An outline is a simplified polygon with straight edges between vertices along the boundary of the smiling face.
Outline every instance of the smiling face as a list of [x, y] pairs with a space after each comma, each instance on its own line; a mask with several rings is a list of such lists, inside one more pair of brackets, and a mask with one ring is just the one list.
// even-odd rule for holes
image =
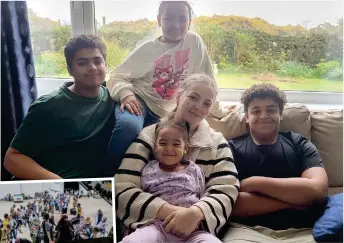
[[248, 122], [251, 134], [260, 138], [264, 138], [268, 139], [277, 135], [279, 129], [281, 117], [281, 113], [277, 102], [270, 98], [264, 99], [253, 99], [248, 105], [248, 110], [246, 114], [246, 121]]
[[158, 161], [163, 164], [167, 166], [172, 166], [180, 163], [187, 148], [187, 144], [184, 138], [184, 134], [182, 128], [170, 127], [163, 127], [158, 132], [155, 144], [155, 155]]
[[191, 20], [190, 19], [190, 12], [189, 8], [186, 3], [180, 2], [176, 2], [170, 1], [172, 2], [167, 2], [162, 6], [161, 11], [158, 16], [158, 24], [162, 29], [163, 35], [162, 42], [176, 42], [181, 40], [186, 34], [189, 28]]
[[216, 94], [213, 87], [206, 83], [196, 82], [187, 90], [182, 91], [177, 98], [178, 107], [176, 113], [175, 118], [180, 121], [187, 121], [190, 125], [191, 131], [198, 126], [198, 125], [210, 112], [212, 106], [215, 100]]
[[102, 83], [104, 82], [106, 73], [106, 66], [105, 61], [99, 49], [95, 48], [82, 48], [76, 53], [74, 58], [72, 62], [72, 67], [68, 67], [68, 70], [71, 76], [73, 76], [76, 84], [83, 87], [88, 88], [99, 88]]

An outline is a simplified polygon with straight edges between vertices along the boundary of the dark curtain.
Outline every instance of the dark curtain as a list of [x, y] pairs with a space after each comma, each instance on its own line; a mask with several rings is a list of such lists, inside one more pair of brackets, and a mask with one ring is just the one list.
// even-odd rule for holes
[[1, 1], [1, 180], [9, 180], [11, 175], [4, 169], [3, 164], [4, 157], [12, 139], [20, 125], [30, 105], [37, 97], [37, 93], [31, 41], [29, 26], [27, 15], [27, 6], [25, 1]]

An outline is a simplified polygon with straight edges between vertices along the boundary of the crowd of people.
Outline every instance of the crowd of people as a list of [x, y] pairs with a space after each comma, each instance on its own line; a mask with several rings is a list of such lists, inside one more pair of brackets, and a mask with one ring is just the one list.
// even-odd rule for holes
[[[35, 198], [34, 202], [29, 202], [26, 206], [22, 205], [18, 206], [14, 204], [10, 209], [9, 212], [4, 214], [4, 219], [0, 221], [0, 243], [17, 242], [42, 242], [46, 243], [57, 242], [67, 242], [76, 239], [90, 239], [104, 237], [108, 237], [109, 227], [107, 219], [103, 214], [103, 210], [99, 209], [93, 222], [90, 217], [85, 217], [83, 211], [79, 198], [83, 196], [77, 191], [73, 193], [67, 192], [58, 194], [54, 196], [45, 191], [40, 198]], [[30, 233], [31, 240], [26, 239], [19, 237], [23, 233], [23, 227], [27, 227]], [[56, 225], [54, 214], [62, 215]], [[72, 198], [73, 198], [72, 206], [68, 215], [68, 208]]]

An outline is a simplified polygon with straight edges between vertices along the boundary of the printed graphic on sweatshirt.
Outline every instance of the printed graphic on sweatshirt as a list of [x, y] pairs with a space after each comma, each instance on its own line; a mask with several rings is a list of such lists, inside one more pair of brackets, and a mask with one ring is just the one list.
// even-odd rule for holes
[[188, 50], [177, 51], [174, 56], [170, 54], [165, 54], [157, 59], [155, 62], [154, 81], [152, 86], [161, 97], [163, 99], [173, 99], [176, 92], [181, 83], [186, 77], [187, 71], [190, 52], [190, 49], [186, 49]]

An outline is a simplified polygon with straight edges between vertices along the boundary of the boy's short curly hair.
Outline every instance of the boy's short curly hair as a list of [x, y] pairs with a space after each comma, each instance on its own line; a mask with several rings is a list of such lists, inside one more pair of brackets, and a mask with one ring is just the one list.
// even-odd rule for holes
[[243, 92], [241, 98], [241, 102], [244, 106], [245, 113], [246, 112], [248, 112], [248, 107], [250, 102], [255, 99], [265, 99], [269, 98], [273, 100], [277, 103], [279, 107], [280, 113], [282, 113], [285, 105], [287, 102], [286, 94], [277, 87], [269, 83], [263, 83], [261, 84], [255, 84], [250, 87]]
[[64, 49], [64, 53], [67, 65], [70, 68], [72, 68], [72, 62], [74, 58], [76, 53], [81, 49], [86, 48], [94, 48], [99, 49], [105, 61], [106, 61], [106, 54], [107, 48], [106, 46], [100, 38], [95, 35], [91, 34], [84, 34], [75, 37], [70, 40], [66, 45]]

